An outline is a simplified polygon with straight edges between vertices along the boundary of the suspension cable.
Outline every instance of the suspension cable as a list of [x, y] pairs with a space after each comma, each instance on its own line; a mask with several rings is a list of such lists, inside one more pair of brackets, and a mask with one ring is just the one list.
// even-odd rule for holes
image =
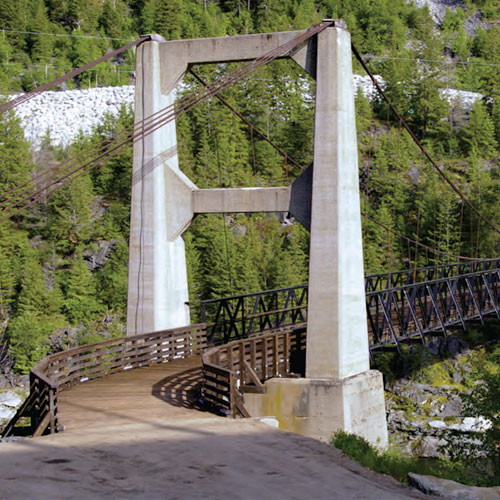
[[378, 91], [393, 112], [410, 135], [413, 140], [423, 154], [433, 167], [445, 181], [471, 209], [474, 213], [488, 224], [496, 233], [500, 234], [500, 229], [498, 228], [478, 209], [472, 203], [460, 190], [437, 164], [424, 147], [421, 142], [407, 123], [403, 117], [389, 99], [361, 56], [354, 45], [355, 44], [351, 44], [352, 51], [356, 58], [360, 63], [376, 87]]
[[[408, 237], [397, 231], [381, 223], [364, 212], [360, 212], [362, 216], [389, 232], [410, 243], [414, 243], [416, 248], [421, 247], [435, 254], [440, 254], [458, 259], [475, 261], [477, 259], [444, 252], [424, 244], [418, 241]], [[285, 157], [295, 165], [299, 167], [301, 171], [304, 171], [304, 167], [273, 143], [271, 139], [264, 133], [259, 131], [259, 130], [233, 107], [223, 98], [217, 94], [213, 94], [237, 116], [256, 132], [277, 151]], [[209, 87], [209, 85], [205, 82], [191, 70], [190, 71], [193, 76], [201, 82], [205, 86]]]
[[435, 254], [445, 255], [445, 256], [463, 260], [477, 261], [479, 259], [454, 254], [447, 252], [442, 251], [438, 249], [431, 247], [404, 235], [398, 231], [391, 228], [373, 218], [367, 214], [361, 211], [361, 215], [370, 221], [381, 227], [387, 231], [410, 243], [417, 245]]
[[[213, 95], [218, 99], [234, 114], [238, 117], [250, 128], [251, 132], [252, 144], [253, 142], [253, 133], [256, 133], [258, 135], [270, 145], [280, 154], [287, 159], [292, 162], [294, 166], [298, 167], [302, 172], [305, 168], [292, 158], [280, 148], [270, 140], [268, 136], [255, 127], [255, 125], [234, 108], [229, 102], [217, 93]], [[210, 88], [209, 84], [207, 83], [191, 69], [188, 71], [203, 85], [208, 88]], [[255, 164], [255, 153], [253, 149], [253, 159]]]
[[52, 88], [60, 85], [70, 79], [75, 77], [101, 63], [114, 57], [131, 48], [135, 47], [143, 42], [151, 40], [151, 35], [146, 35], [132, 42], [105, 55], [100, 58], [88, 63], [85, 65], [61, 76], [50, 82], [48, 82], [1, 105], [0, 106], [0, 113], [3, 113], [31, 99], [37, 95]]
[[[323, 22], [312, 27], [293, 39], [281, 45], [249, 63], [226, 75], [208, 89], [196, 92], [136, 123], [119, 134], [119, 138], [107, 143], [108, 148], [96, 157], [73, 169], [58, 178], [54, 176], [52, 181], [49, 185], [3, 209], [0, 214], [4, 213], [34, 196], [42, 194], [0, 220], [2, 222], [31, 206], [44, 196], [49, 195], [78, 176], [101, 164], [111, 156], [118, 154], [129, 141], [135, 142], [145, 136], [150, 134], [196, 106], [214, 94], [241, 79], [265, 64], [277, 58], [289, 54], [300, 46], [311, 37], [322, 31], [332, 24], [331, 22]], [[60, 184], [48, 193], [43, 193], [47, 188], [55, 184]], [[68, 161], [70, 162], [81, 159], [78, 155]], [[148, 128], [143, 127], [144, 122], [150, 120]], [[75, 177], [67, 179], [78, 172], [81, 172]], [[58, 183], [64, 180], [63, 185]], [[18, 185], [14, 190], [20, 189]], [[139, 128], [139, 133], [135, 130]], [[155, 119], [151, 120], [154, 115]]]

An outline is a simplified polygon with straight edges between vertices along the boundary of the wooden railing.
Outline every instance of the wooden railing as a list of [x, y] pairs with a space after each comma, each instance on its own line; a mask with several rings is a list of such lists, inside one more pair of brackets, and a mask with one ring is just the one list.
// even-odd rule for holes
[[306, 334], [304, 325], [292, 325], [269, 332], [208, 349], [202, 354], [204, 380], [202, 396], [205, 402], [234, 417], [238, 415], [249, 416], [244, 404], [244, 392], [265, 392], [263, 382], [271, 378], [279, 376], [289, 376], [294, 373], [303, 375], [305, 356], [305, 346]]
[[42, 360], [30, 371], [30, 395], [13, 418], [4, 429], [2, 437], [12, 434], [15, 426], [22, 417], [31, 417], [31, 434], [36, 437], [47, 431], [54, 433], [61, 427], [57, 415], [57, 394], [73, 385], [127, 370], [165, 362], [189, 356], [200, 352], [207, 347], [206, 324], [199, 324], [152, 333], [114, 339], [98, 343], [78, 347], [48, 356]]

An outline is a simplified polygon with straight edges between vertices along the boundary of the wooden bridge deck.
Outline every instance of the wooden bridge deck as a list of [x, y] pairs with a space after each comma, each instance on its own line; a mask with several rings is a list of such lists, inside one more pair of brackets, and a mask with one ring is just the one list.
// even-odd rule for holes
[[121, 425], [135, 423], [150, 423], [159, 419], [172, 418], [199, 418], [201, 407], [198, 402], [202, 373], [200, 355], [148, 367], [129, 370], [92, 381], [80, 384], [59, 394], [58, 399], [58, 413], [59, 421], [67, 431], [76, 431], [83, 428]]

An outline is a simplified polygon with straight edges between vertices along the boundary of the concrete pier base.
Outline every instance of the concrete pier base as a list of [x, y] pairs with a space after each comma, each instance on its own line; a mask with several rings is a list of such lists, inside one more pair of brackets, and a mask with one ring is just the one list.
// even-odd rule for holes
[[268, 380], [265, 384], [266, 392], [262, 394], [245, 393], [245, 405], [252, 417], [273, 416], [278, 420], [280, 428], [309, 437], [328, 442], [336, 431], [341, 430], [363, 437], [372, 444], [381, 448], [387, 447], [388, 443], [382, 374], [375, 370], [369, 370], [342, 380], [331, 379], [289, 378], [276, 378]]

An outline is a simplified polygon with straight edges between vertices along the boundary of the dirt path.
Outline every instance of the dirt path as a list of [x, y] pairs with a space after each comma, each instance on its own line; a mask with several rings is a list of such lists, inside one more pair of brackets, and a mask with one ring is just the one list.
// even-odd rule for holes
[[339, 452], [320, 442], [278, 430], [251, 419], [234, 420], [218, 418], [184, 420], [180, 419], [99, 428], [82, 432], [69, 432], [17, 442], [0, 444], [0, 496], [1, 500], [34, 499], [157, 499], [277, 500], [308, 499], [370, 500], [428, 498], [402, 486], [389, 478], [371, 473], [347, 459]]
[[59, 416], [66, 429], [63, 433], [27, 440], [0, 444], [0, 499], [87, 500], [99, 499], [184, 500], [293, 500], [371, 500], [429, 498], [390, 479], [370, 472], [342, 456], [339, 451], [317, 441], [279, 430], [253, 419], [234, 420], [196, 411], [200, 373], [199, 360], [191, 358], [149, 368], [138, 369], [77, 386], [59, 396]]

